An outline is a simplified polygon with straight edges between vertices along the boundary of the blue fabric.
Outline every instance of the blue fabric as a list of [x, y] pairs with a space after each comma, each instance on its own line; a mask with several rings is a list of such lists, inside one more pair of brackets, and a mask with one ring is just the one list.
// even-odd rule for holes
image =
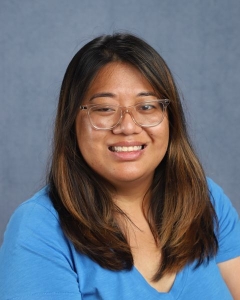
[[212, 196], [212, 201], [215, 207], [220, 223], [219, 242], [220, 247], [218, 255], [207, 265], [203, 265], [194, 270], [193, 265], [189, 265], [177, 274], [175, 281], [169, 293], [160, 293], [150, 286], [135, 268], [130, 271], [113, 272], [102, 268], [87, 257], [77, 252], [72, 245], [64, 235], [59, 224], [58, 216], [47, 194], [46, 187], [20, 206], [13, 215], [6, 229], [3, 245], [0, 250], [0, 300], [24, 300], [28, 299], [35, 300], [67, 300], [92, 299], [117, 300], [130, 299], [134, 300], [161, 299], [165, 300], [182, 299], [186, 300], [190, 299], [199, 300], [205, 299], [218, 300], [227, 300], [232, 298], [220, 274], [217, 263], [240, 256], [240, 223], [237, 213], [224, 193], [213, 181], [209, 180], [209, 186]]

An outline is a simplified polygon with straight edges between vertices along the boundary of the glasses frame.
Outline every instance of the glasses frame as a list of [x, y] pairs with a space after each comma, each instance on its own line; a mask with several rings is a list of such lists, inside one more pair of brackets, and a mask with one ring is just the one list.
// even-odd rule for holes
[[[125, 113], [129, 113], [129, 114], [136, 125], [137, 125], [144, 128], [154, 127], [158, 125], [162, 122], [164, 118], [164, 114], [166, 111], [166, 109], [170, 103], [170, 100], [168, 99], [155, 99], [157, 100], [147, 101], [141, 102], [134, 105], [125, 107], [126, 106], [122, 106], [107, 104], [103, 104], [105, 105], [114, 106], [121, 110], [121, 115], [118, 122], [113, 126], [106, 128], [101, 128], [93, 124], [91, 120], [90, 114], [91, 108], [95, 107], [102, 106], [102, 104], [98, 104], [80, 105], [79, 108], [81, 110], [87, 110], [88, 119], [89, 119], [91, 126], [97, 130], [111, 130], [119, 125], [121, 122]], [[153, 102], [157, 102], [162, 104], [163, 106], [163, 116], [161, 120], [156, 124], [152, 125], [142, 125], [137, 122], [132, 114], [130, 109], [139, 105], [143, 103], [151, 103]]]

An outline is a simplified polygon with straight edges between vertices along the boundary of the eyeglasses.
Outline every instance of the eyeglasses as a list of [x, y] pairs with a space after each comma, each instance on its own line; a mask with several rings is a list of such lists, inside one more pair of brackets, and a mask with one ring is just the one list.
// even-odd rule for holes
[[165, 114], [166, 109], [170, 102], [169, 98], [157, 100], [145, 101], [132, 106], [124, 107], [116, 105], [103, 104], [99, 104], [81, 105], [79, 110], [87, 110], [89, 120], [92, 126], [96, 129], [106, 130], [110, 130], [119, 125], [125, 113], [129, 113], [133, 121], [138, 125], [142, 127], [153, 127], [159, 125], [163, 121]]

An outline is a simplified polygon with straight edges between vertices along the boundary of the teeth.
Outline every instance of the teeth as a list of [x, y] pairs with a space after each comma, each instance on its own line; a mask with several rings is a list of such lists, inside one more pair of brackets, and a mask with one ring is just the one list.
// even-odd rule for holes
[[115, 152], [128, 152], [141, 150], [144, 147], [142, 146], [132, 146], [128, 147], [124, 146], [123, 147], [119, 146], [114, 146], [116, 147], [111, 147], [111, 150]]

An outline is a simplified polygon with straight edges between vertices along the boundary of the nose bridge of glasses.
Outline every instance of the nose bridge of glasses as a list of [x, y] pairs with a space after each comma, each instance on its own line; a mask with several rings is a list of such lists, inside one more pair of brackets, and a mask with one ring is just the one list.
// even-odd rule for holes
[[123, 119], [126, 114], [127, 112], [135, 123], [136, 122], [133, 114], [132, 113], [132, 112], [134, 108], [134, 106], [129, 106], [127, 107], [120, 107], [121, 109], [121, 119]]

